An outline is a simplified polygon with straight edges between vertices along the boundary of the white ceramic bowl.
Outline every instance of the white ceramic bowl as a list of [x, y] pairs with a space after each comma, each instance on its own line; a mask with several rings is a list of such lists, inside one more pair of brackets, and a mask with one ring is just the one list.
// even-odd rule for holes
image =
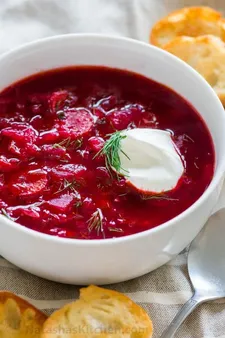
[[189, 101], [200, 113], [208, 126], [213, 138], [216, 154], [216, 168], [214, 177], [209, 187], [197, 202], [184, 212], [175, 218], [151, 230], [118, 239], [91, 240], [63, 239], [43, 234], [30, 230], [7, 219], [0, 215], [0, 255], [24, 270], [47, 279], [65, 283], [84, 285], [92, 283], [101, 285], [123, 281], [145, 274], [157, 268], [170, 260], [187, 246], [199, 232], [210, 215], [218, 199], [225, 170], [225, 112], [215, 93], [202, 77], [180, 60], [159, 49], [141, 42], [124, 38], [80, 34], [53, 37], [31, 43], [9, 52], [0, 57], [0, 91], [9, 85], [29, 75], [45, 70], [63, 66], [76, 65], [101, 65], [134, 71], [170, 87]]

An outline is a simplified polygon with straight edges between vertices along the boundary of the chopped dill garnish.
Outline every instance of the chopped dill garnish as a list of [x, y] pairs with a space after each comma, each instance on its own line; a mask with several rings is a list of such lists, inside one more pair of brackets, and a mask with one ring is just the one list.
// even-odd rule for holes
[[[100, 155], [105, 155], [105, 162], [107, 170], [111, 173], [112, 169], [113, 169], [118, 173], [122, 175], [127, 176], [127, 170], [123, 169], [121, 166], [121, 162], [119, 154], [120, 151], [126, 157], [130, 160], [130, 159], [127, 155], [121, 148], [121, 140], [125, 139], [127, 135], [122, 135], [122, 131], [117, 131], [117, 132], [108, 135], [106, 135], [111, 137], [105, 142], [105, 143], [103, 147], [94, 157], [94, 158]], [[125, 171], [122, 174], [121, 171]]]
[[101, 125], [106, 124], [106, 118], [103, 117], [103, 118], [97, 120], [97, 124]]
[[110, 125], [112, 129], [116, 131], [116, 129], [113, 124], [111, 120], [110, 123]]
[[128, 195], [128, 192], [120, 194], [117, 196], [122, 197]]
[[197, 162], [194, 162], [194, 166], [198, 169], [199, 169], [199, 166], [195, 163]]
[[69, 160], [67, 159], [60, 159], [59, 161], [63, 163], [69, 163]]
[[63, 111], [61, 109], [63, 108], [65, 100], [64, 96], [63, 98], [57, 100], [55, 105], [54, 109], [57, 113], [58, 116], [58, 112], [59, 112]]
[[67, 117], [66, 116], [63, 110], [59, 110], [59, 112], [58, 110], [56, 114], [59, 119], [59, 120], [63, 120]]
[[127, 129], [131, 129], [136, 128], [136, 126], [134, 122], [131, 122], [127, 127]]
[[144, 200], [165, 200], [174, 201], [178, 201], [178, 199], [168, 197], [167, 195], [157, 194], [159, 195], [141, 195], [141, 199]]
[[2, 208], [1, 211], [2, 215], [6, 217], [7, 218], [12, 221], [14, 221], [18, 220], [10, 216], [4, 208]]
[[[13, 211], [15, 211], [19, 209], [29, 210], [37, 212], [41, 210], [39, 208], [43, 203], [44, 205], [45, 201], [39, 201], [41, 202], [36, 202], [32, 204], [24, 205], [20, 205], [9, 207], [8, 206], [8, 210]], [[11, 218], [9, 219], [16, 220], [11, 217], [8, 214], [4, 209], [2, 209], [2, 213], [7, 217], [9, 216]]]
[[63, 149], [65, 148], [60, 144], [55, 143], [54, 145], [53, 143], [53, 148], [56, 149], [60, 148]]
[[188, 141], [192, 141], [190, 142], [194, 143], [194, 141], [191, 137], [186, 134], [183, 135], [183, 140]]
[[74, 204], [75, 208], [79, 208], [82, 204], [82, 201], [78, 201]]
[[97, 186], [97, 187], [100, 191], [103, 187], [101, 183], [98, 183]]
[[91, 217], [88, 221], [87, 223], [88, 225], [88, 231], [91, 232], [94, 230], [96, 230], [97, 234], [98, 237], [101, 232], [102, 235], [104, 239], [105, 237], [105, 235], [103, 225], [103, 215], [101, 209], [97, 208], [97, 210], [93, 213]]
[[123, 229], [120, 228], [108, 227], [109, 231], [113, 232], [117, 232], [121, 233], [124, 232]]
[[70, 182], [68, 180], [64, 179], [61, 183], [59, 189], [53, 194], [57, 194], [62, 192], [68, 189], [72, 192], [76, 192], [76, 188], [79, 184], [74, 180]]
[[81, 147], [83, 143], [83, 139], [82, 138], [74, 140], [71, 140], [71, 138], [67, 138], [58, 143], [55, 143], [53, 146], [53, 148], [72, 148], [77, 149]]
[[37, 208], [46, 202], [44, 201], [40, 201], [42, 202], [36, 202], [32, 204], [27, 205], [23, 205], [15, 207], [11, 207], [10, 209], [12, 210], [18, 208], [29, 209], [37, 211], [39, 210]]
[[79, 149], [81, 147], [83, 143], [83, 139], [81, 138], [82, 139], [77, 139], [74, 145], [75, 147], [75, 149]]

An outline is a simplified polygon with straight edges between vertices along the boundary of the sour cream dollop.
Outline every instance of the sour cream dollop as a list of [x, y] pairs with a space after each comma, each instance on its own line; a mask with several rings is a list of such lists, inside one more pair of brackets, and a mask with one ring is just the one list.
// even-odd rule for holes
[[119, 154], [121, 165], [120, 173], [127, 175], [127, 181], [139, 190], [146, 192], [160, 193], [168, 191], [175, 188], [184, 171], [184, 167], [183, 162], [177, 148], [172, 139], [171, 134], [167, 131], [155, 129], [136, 128], [124, 131], [120, 134], [126, 137], [121, 140], [121, 147]]

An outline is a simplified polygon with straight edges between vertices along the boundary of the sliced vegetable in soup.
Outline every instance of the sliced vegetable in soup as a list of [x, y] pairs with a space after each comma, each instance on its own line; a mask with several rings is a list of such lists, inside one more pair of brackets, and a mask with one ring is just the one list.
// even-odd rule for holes
[[204, 122], [196, 110], [181, 97], [170, 89], [149, 79], [127, 71], [100, 67], [85, 67], [81, 66], [58, 69], [34, 75], [8, 87], [0, 95], [0, 208], [3, 215], [26, 227], [42, 233], [66, 238], [87, 239], [100, 239], [125, 236], [141, 232], [155, 227], [175, 217], [191, 206], [203, 193], [211, 182], [214, 171], [215, 156], [211, 136]]

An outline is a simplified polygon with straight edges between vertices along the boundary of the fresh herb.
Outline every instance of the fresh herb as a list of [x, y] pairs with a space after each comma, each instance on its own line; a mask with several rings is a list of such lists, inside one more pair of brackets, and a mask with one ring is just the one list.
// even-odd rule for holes
[[78, 139], [76, 140], [74, 145], [75, 149], [77, 149], [81, 147], [83, 143], [83, 139], [81, 138], [82, 139]]
[[109, 123], [112, 129], [116, 131], [116, 129], [111, 120]]
[[55, 144], [54, 143], [52, 147], [55, 149], [59, 149], [57, 148], [62, 149], [63, 149], [65, 148], [61, 145], [56, 143]]
[[13, 206], [8, 208], [10, 211], [16, 210], [21, 208], [24, 209], [29, 209], [38, 211], [39, 210], [37, 208], [46, 202], [44, 201], [39, 201], [41, 202], [36, 202], [32, 204], [24, 205]]
[[79, 208], [82, 204], [82, 201], [78, 201], [74, 204], [75, 208]]
[[157, 194], [159, 195], [141, 195], [142, 200], [165, 200], [174, 201], [178, 201], [178, 199], [168, 197], [167, 195]]
[[124, 232], [123, 229], [120, 228], [108, 227], [109, 231], [113, 232], [117, 232], [121, 233]]
[[102, 190], [103, 187], [101, 183], [98, 183], [97, 186], [98, 189], [101, 190]]
[[59, 95], [57, 95], [58, 97], [58, 99], [55, 104], [54, 110], [57, 112], [57, 111], [61, 111], [61, 110], [65, 104], [65, 99], [66, 99], [65, 95], [65, 91], [63, 90], [61, 90], [61, 93], [58, 92]]
[[183, 140], [188, 141], [192, 141], [190, 142], [194, 143], [194, 140], [186, 134], [183, 135]]
[[106, 124], [106, 118], [104, 117], [102, 118], [97, 120], [97, 124], [101, 125]]
[[[106, 136], [110, 136], [110, 137], [105, 143], [103, 147], [94, 157], [94, 158], [100, 155], [105, 155], [105, 162], [107, 170], [111, 173], [111, 172], [113, 168], [116, 172], [126, 176], [127, 171], [121, 167], [121, 162], [120, 158], [119, 153], [120, 152], [126, 157], [130, 160], [130, 159], [127, 155], [121, 148], [121, 141], [126, 138], [126, 135], [122, 135], [122, 131], [118, 131], [114, 133]], [[121, 171], [125, 171], [125, 174], [122, 174]]]
[[59, 189], [53, 194], [57, 194], [62, 192], [68, 189], [69, 190], [73, 192], [76, 192], [76, 188], [77, 188], [79, 184], [74, 180], [70, 182], [68, 180], [64, 179], [61, 183]]
[[56, 114], [59, 120], [63, 120], [66, 119], [66, 116], [64, 111], [63, 110], [59, 110], [59, 112], [58, 110]]
[[67, 138], [58, 143], [55, 143], [53, 146], [53, 148], [73, 148], [77, 149], [81, 147], [83, 143], [83, 139], [81, 138], [82, 139], [71, 140], [71, 138]]
[[69, 160], [67, 159], [60, 159], [59, 161], [63, 163], [69, 163]]
[[40, 202], [36, 202], [32, 204], [20, 206], [18, 206], [24, 209], [29, 209], [37, 211], [39, 210], [37, 208], [43, 204], [44, 203], [46, 202], [42, 201]]
[[131, 122], [127, 127], [127, 129], [131, 129], [136, 128], [136, 126], [134, 122]]
[[198, 169], [199, 169], [199, 166], [195, 163], [197, 162], [194, 162], [194, 166]]
[[96, 230], [98, 237], [101, 232], [102, 235], [104, 239], [105, 237], [105, 235], [103, 225], [103, 215], [101, 209], [97, 208], [97, 210], [93, 213], [91, 217], [88, 221], [88, 231], [91, 232], [94, 230]]
[[66, 148], [70, 147], [72, 142], [70, 138], [67, 138], [63, 140], [58, 144], [61, 146], [62, 146]]
[[6, 217], [7, 218], [12, 221], [14, 221], [18, 220], [10, 216], [4, 208], [2, 208], [1, 211], [2, 215]]
[[128, 195], [128, 192], [121, 194], [117, 195], [120, 197], [122, 197]]

